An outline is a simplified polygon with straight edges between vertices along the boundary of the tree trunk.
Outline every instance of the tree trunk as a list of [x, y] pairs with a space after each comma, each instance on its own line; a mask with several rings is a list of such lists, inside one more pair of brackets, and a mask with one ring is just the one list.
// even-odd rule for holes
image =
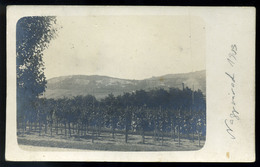
[[83, 123], [81, 123], [80, 128], [80, 136], [83, 136], [83, 132], [84, 128]]
[[26, 121], [22, 120], [22, 133], [24, 134], [22, 134], [24, 137], [25, 129], [25, 123], [24, 122]]
[[114, 140], [115, 136], [115, 123], [113, 121], [112, 126], [112, 137]]
[[63, 132], [63, 126], [62, 128], [63, 124], [61, 123], [60, 125], [61, 129], [60, 127], [61, 135]]
[[145, 132], [143, 127], [142, 132], [142, 143], [145, 144]]
[[194, 125], [193, 130], [193, 139], [192, 139], [194, 143], [195, 137], [196, 130], [195, 132], [196, 129], [196, 125]]
[[87, 121], [86, 126], [86, 130], [88, 134], [89, 132], [89, 123]]
[[162, 130], [162, 132], [161, 141], [163, 147], [164, 138], [164, 134]]
[[79, 137], [80, 131], [80, 126], [78, 122], [77, 127], [77, 134]]
[[45, 121], [45, 134], [47, 134], [47, 121]]
[[175, 125], [173, 121], [172, 122], [171, 130], [172, 132], [172, 137], [174, 140], [175, 142]]
[[125, 143], [129, 142], [128, 141], [128, 127], [126, 123], [125, 130]]
[[37, 132], [37, 121], [35, 121], [34, 124], [35, 128], [34, 126], [35, 132]]
[[156, 135], [157, 131], [156, 122], [154, 122], [154, 140], [156, 140]]
[[98, 130], [98, 136], [102, 135], [101, 134], [101, 123], [99, 123]]
[[74, 130], [75, 126], [73, 122], [72, 124], [71, 131], [72, 134], [74, 134]]
[[199, 146], [200, 148], [200, 133], [198, 133], [198, 138]]
[[171, 121], [170, 128], [171, 128], [170, 131], [170, 137], [172, 140], [173, 136], [173, 125]]
[[55, 128], [56, 132], [56, 135], [58, 135], [58, 126], [59, 124], [57, 120], [56, 123], [56, 130]]
[[50, 125], [50, 129], [51, 135], [52, 137], [52, 122]]
[[41, 121], [39, 121], [39, 137], [41, 134], [42, 126], [41, 125]]
[[27, 128], [26, 130], [27, 126], [27, 122], [25, 118], [24, 123], [24, 132], [26, 132]]
[[65, 132], [65, 136], [67, 136], [67, 132], [66, 125], [66, 121], [64, 124]]
[[69, 137], [71, 137], [71, 131], [70, 122], [68, 122], [69, 133]]
[[180, 147], [180, 126], [178, 124], [178, 144]]
[[93, 125], [92, 132], [92, 143], [94, 143], [94, 136], [95, 138], [94, 133], [94, 127]]
[[112, 137], [114, 140], [115, 136], [115, 129], [116, 128], [112, 127]]
[[176, 141], [176, 137], [175, 139], [176, 135], [175, 126], [174, 124], [173, 133], [173, 137], [174, 141]]
[[194, 142], [194, 130], [192, 130], [192, 142]]
[[29, 121], [29, 132], [32, 131], [32, 121]]
[[87, 130], [87, 124], [85, 122], [85, 127], [84, 125], [85, 129], [84, 132], [84, 136], [86, 136]]

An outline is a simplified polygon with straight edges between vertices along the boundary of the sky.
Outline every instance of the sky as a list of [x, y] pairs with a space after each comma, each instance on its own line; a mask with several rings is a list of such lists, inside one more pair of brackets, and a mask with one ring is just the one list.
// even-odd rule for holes
[[205, 23], [200, 17], [186, 16], [132, 16], [101, 16], [71, 17], [57, 17], [57, 25], [62, 27], [58, 32], [58, 36], [51, 41], [50, 45], [44, 52], [43, 58], [45, 63], [45, 75], [47, 79], [60, 76], [75, 75], [100, 75], [128, 79], [142, 79], [169, 74], [192, 72], [205, 69]]

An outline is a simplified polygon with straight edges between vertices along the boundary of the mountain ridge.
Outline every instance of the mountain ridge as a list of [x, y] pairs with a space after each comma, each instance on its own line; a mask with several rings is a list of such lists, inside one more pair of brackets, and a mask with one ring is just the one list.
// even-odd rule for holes
[[109, 94], [109, 93], [113, 93], [115, 95], [121, 95], [125, 92], [131, 92], [142, 89], [147, 90], [158, 88], [162, 88], [167, 89], [171, 87], [178, 88], [182, 89], [182, 82], [185, 86], [192, 88], [194, 84], [194, 90], [200, 89], [206, 95], [206, 70], [202, 70], [198, 71], [186, 73], [171, 74], [167, 74], [160, 76], [155, 76], [145, 79], [140, 80], [130, 79], [124, 79], [106, 76], [98, 75], [73, 75], [63, 76], [51, 78], [47, 80], [47, 86], [45, 94], [44, 92], [44, 97], [49, 98], [53, 98], [55, 99], [65, 97], [71, 98], [71, 97], [80, 95], [84, 96], [90, 94], [96, 96], [97, 99], [103, 98]]
[[182, 73], [166, 74], [158, 76], [154, 76], [142, 79], [134, 79], [122, 78], [114, 77], [103, 75], [85, 75], [81, 74], [71, 75], [64, 75], [56, 77], [53, 77], [46, 80], [50, 80], [58, 78], [69, 77], [79, 76], [80, 78], [81, 76], [86, 77], [103, 77], [116, 79], [129, 80], [134, 80], [139, 81], [148, 79], [153, 78], [162, 77], [170, 75], [180, 75], [193, 73], [204, 72], [207, 70], [198, 70], [198, 71], [183, 73]]

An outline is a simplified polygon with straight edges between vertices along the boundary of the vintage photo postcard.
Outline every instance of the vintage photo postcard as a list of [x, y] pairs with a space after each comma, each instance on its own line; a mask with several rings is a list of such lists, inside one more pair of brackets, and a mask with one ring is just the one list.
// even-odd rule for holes
[[255, 7], [172, 7], [90, 6], [7, 6], [7, 76], [6, 161], [66, 161], [163, 162], [255, 162]]

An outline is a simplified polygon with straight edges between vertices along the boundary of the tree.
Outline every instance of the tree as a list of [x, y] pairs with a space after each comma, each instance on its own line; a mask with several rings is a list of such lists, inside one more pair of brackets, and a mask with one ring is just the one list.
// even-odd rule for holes
[[121, 128], [121, 129], [125, 129], [125, 143], [129, 142], [128, 141], [128, 133], [131, 127], [132, 117], [132, 97], [130, 93], [124, 93], [124, 95], [122, 96], [119, 95], [117, 98], [119, 105], [120, 110], [119, 113], [120, 115], [119, 120], [119, 124]]
[[113, 94], [110, 94], [104, 99], [107, 111], [107, 116], [106, 121], [107, 119], [107, 123], [111, 128], [112, 126], [112, 137], [114, 140], [115, 136], [115, 130], [117, 126], [117, 124], [119, 117], [117, 111], [118, 104], [116, 99]]
[[[46, 79], [44, 73], [43, 51], [47, 48], [50, 42], [56, 35], [57, 28], [53, 27], [56, 22], [56, 17], [38, 17], [24, 17], [20, 19], [17, 23], [16, 44], [16, 54], [17, 86], [17, 96], [18, 116], [20, 119], [20, 121], [27, 122], [29, 115], [36, 110], [35, 104], [38, 97], [45, 91], [46, 85]], [[30, 108], [30, 110], [27, 109]]]
[[[85, 136], [87, 135], [86, 131], [90, 125], [90, 128], [92, 143], [100, 136], [101, 131], [105, 132], [111, 132], [114, 139], [116, 132], [125, 135], [125, 142], [129, 143], [129, 134], [141, 135], [142, 139], [141, 143], [145, 144], [146, 140], [154, 132], [154, 139], [162, 145], [167, 145], [168, 141], [167, 137], [176, 138], [178, 139], [178, 145], [181, 146], [181, 139], [192, 136], [190, 139], [194, 140], [195, 134], [198, 141], [199, 148], [201, 145], [200, 141], [205, 137], [206, 129], [206, 104], [205, 97], [200, 90], [194, 91], [188, 88], [181, 90], [177, 88], [170, 88], [169, 90], [159, 89], [155, 89], [148, 91], [142, 90], [138, 90], [134, 92], [116, 96], [110, 94], [106, 97], [102, 99], [96, 99], [94, 95], [81, 96], [77, 96], [73, 98], [52, 99], [38, 98], [38, 118], [40, 127], [45, 127], [45, 133], [47, 130], [47, 124], [50, 128], [50, 132], [52, 136], [52, 124], [56, 122], [56, 134], [57, 132], [59, 123], [63, 124], [65, 128], [65, 136], [71, 136], [71, 125], [77, 125], [78, 135], [80, 138], [80, 130], [82, 137], [84, 131]], [[40, 129], [39, 134], [42, 133]]]

